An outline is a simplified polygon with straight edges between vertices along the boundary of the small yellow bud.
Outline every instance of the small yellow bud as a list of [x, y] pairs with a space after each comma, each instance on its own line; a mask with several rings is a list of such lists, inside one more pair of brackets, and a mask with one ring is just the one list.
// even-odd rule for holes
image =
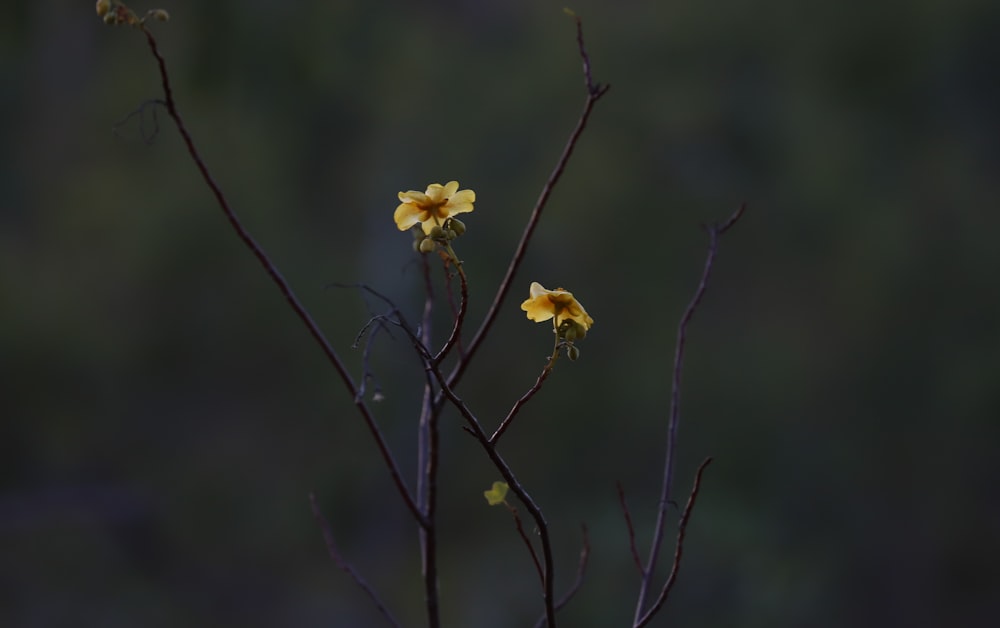
[[103, 20], [106, 25], [117, 25], [119, 22], [117, 14], [114, 12], [108, 12], [103, 16]]
[[426, 238], [420, 242], [419, 247], [419, 252], [424, 253], [429, 253], [435, 250], [436, 244], [432, 238]]
[[458, 237], [464, 234], [466, 230], [466, 225], [462, 221], [455, 218], [451, 218], [449, 222], [450, 228], [455, 232]]
[[96, 5], [96, 11], [98, 16], [103, 17], [110, 11], [111, 7], [111, 0], [97, 0]]
[[434, 226], [431, 230], [429, 234], [429, 238], [439, 239], [444, 237], [444, 230], [439, 226]]
[[165, 10], [161, 9], [157, 9], [150, 12], [156, 21], [167, 22], [170, 18], [169, 13]]

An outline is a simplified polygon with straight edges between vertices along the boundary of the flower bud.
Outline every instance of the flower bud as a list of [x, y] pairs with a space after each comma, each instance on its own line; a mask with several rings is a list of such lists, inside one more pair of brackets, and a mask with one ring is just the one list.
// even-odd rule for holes
[[428, 237], [421, 241], [418, 248], [420, 253], [429, 253], [435, 250], [436, 244], [432, 238]]
[[446, 239], [450, 241], [453, 240], [458, 237], [458, 235], [455, 230], [451, 229], [449, 229], [445, 231], [445, 235]]
[[429, 233], [429, 237], [435, 239], [439, 239], [444, 237], [444, 230], [439, 226], [434, 226]]
[[156, 9], [151, 12], [153, 18], [158, 21], [165, 22], [169, 20], [169, 14], [166, 10], [160, 9]]
[[449, 222], [450, 222], [450, 227], [458, 237], [464, 234], [466, 230], [466, 225], [462, 221], [455, 218], [451, 218]]
[[96, 5], [96, 11], [98, 16], [103, 17], [110, 11], [111, 7], [111, 0], [97, 0]]

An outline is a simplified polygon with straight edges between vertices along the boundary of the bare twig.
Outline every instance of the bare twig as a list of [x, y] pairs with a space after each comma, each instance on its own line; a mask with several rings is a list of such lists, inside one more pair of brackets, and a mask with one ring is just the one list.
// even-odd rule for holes
[[509, 465], [490, 441], [481, 424], [464, 401], [447, 385], [447, 381], [438, 364], [433, 361], [433, 357], [421, 343], [417, 335], [400, 315], [398, 324], [410, 338], [413, 345], [424, 361], [425, 367], [434, 377], [448, 401], [455, 406], [467, 423], [464, 427], [479, 443], [508, 486], [510, 491], [517, 496], [533, 519], [542, 546], [543, 596], [546, 620], [550, 628], [555, 628], [555, 604], [553, 596], [554, 564], [551, 541], [547, 522], [541, 510], [513, 472]]
[[744, 203], [721, 225], [716, 224], [708, 227], [709, 243], [705, 262], [699, 283], [692, 298], [684, 312], [678, 325], [673, 368], [672, 390], [667, 432], [667, 449], [665, 457], [663, 480], [652, 541], [639, 592], [635, 613], [636, 622], [643, 615], [646, 601], [654, 574], [664, 534], [666, 515], [670, 501], [670, 495], [674, 472], [677, 430], [679, 422], [680, 394], [687, 326], [692, 319], [706, 291], [713, 267], [718, 248], [719, 238], [729, 230], [742, 216], [746, 208]]
[[357, 396], [364, 398], [366, 394], [368, 381], [374, 382], [375, 389], [372, 399], [379, 401], [381, 396], [381, 387], [370, 363], [371, 351], [378, 331], [384, 331], [391, 337], [385, 322], [385, 315], [376, 315], [369, 319], [356, 336], [351, 346], [356, 350], [360, 345], [362, 338], [365, 338], [365, 344], [362, 354], [362, 374], [358, 386]]
[[519, 535], [526, 546], [535, 566], [540, 581], [544, 584], [545, 575], [536, 551], [531, 541], [524, 528], [516, 507], [506, 503], [505, 504], [512, 516]]
[[175, 103], [165, 61], [151, 32], [143, 27], [142, 31], [146, 37], [150, 49], [157, 62], [165, 98], [164, 103], [169, 115], [173, 120], [187, 148], [189, 154], [235, 233], [258, 260], [341, 378], [371, 434], [388, 469], [393, 482], [405, 504], [417, 521], [423, 522], [424, 518], [403, 479], [395, 459], [381, 431], [363, 398], [359, 398], [356, 386], [349, 372], [334, 349], [278, 269], [242, 224], [199, 153]]
[[616, 483], [620, 504], [624, 517], [628, 532], [630, 551], [639, 573], [641, 578], [644, 572], [642, 562], [637, 549], [635, 532], [632, 518], [627, 504], [623, 485], [618, 481]]
[[[138, 126], [140, 138], [146, 145], [152, 144], [159, 132], [159, 121], [157, 111], [157, 107], [167, 104], [162, 100], [158, 99], [151, 99], [143, 102], [138, 107], [116, 123], [112, 128], [112, 132], [117, 136], [119, 135], [119, 129], [125, 126], [128, 122], [134, 118], [138, 118]], [[147, 109], [151, 112], [150, 116], [152, 120], [153, 127], [151, 132], [147, 132], [146, 127], [146, 113]]]
[[467, 347], [465, 352], [448, 376], [448, 385], [454, 387], [462, 376], [473, 356], [489, 332], [511, 287], [515, 276], [522, 262], [533, 234], [552, 193], [560, 179], [581, 136], [597, 101], [606, 94], [610, 86], [593, 83], [590, 71], [590, 63], [583, 38], [582, 21], [574, 16], [580, 55], [583, 61], [584, 75], [587, 95], [578, 122], [571, 133], [555, 166], [541, 191], [503, 278], [483, 321]]
[[707, 466], [712, 462], [712, 458], [708, 457], [698, 467], [692, 489], [682, 515], [679, 521], [674, 557], [670, 573], [658, 597], [648, 611], [634, 623], [634, 628], [640, 628], [648, 623], [664, 604], [676, 580], [680, 568], [683, 551], [683, 547], [686, 529], [699, 492], [703, 473]]
[[[440, 362], [460, 340], [463, 323], [467, 312], [468, 302], [468, 287], [466, 275], [460, 266], [457, 267], [460, 283], [460, 303], [456, 312], [453, 300], [451, 297], [452, 291], [448, 290], [449, 299], [454, 317], [454, 321], [451, 333], [445, 344], [437, 354], [432, 358], [436, 362]], [[450, 288], [450, 274], [448, 274], [448, 282]]]
[[[437, 485], [436, 481], [439, 463], [439, 441], [438, 422], [439, 414], [427, 410], [433, 389], [433, 379], [428, 372], [423, 405], [418, 432], [418, 462], [417, 479], [419, 508], [422, 516], [418, 519], [422, 562], [422, 573], [425, 590], [425, 606], [428, 616], [428, 625], [432, 628], [440, 626], [440, 612], [437, 561], [437, 536], [436, 519]], [[394, 302], [387, 296], [366, 284], [331, 284], [343, 287], [353, 287], [369, 294], [382, 301], [391, 310], [382, 318], [403, 330], [426, 366], [431, 358], [428, 347], [431, 339], [431, 315], [433, 303], [428, 265], [424, 263], [425, 279], [428, 284], [428, 295], [423, 312], [421, 329], [413, 329]]]
[[[560, 610], [569, 603], [582, 586], [586, 572], [589, 559], [590, 547], [588, 531], [585, 524], [581, 524], [583, 539], [575, 580], [573, 584], [567, 592], [556, 602], [555, 607], [556, 611]], [[542, 628], [546, 619], [543, 615], [536, 623], [536, 628]]]
[[[439, 450], [438, 421], [440, 414], [433, 412], [433, 401], [434, 393], [433, 378], [427, 373], [418, 425], [417, 464], [417, 501], [425, 520], [419, 530], [426, 613], [428, 617], [428, 626], [435, 628], [440, 625], [439, 584], [438, 580], [436, 510], [437, 494], [437, 475], [439, 467]], [[432, 318], [434, 299], [434, 292], [428, 255], [420, 255], [422, 274], [425, 286], [425, 299], [419, 332], [419, 342], [425, 347], [430, 347], [432, 342]]]
[[547, 521], [538, 506], [517, 478], [508, 464], [489, 440], [480, 423], [462, 399], [455, 394], [436, 365], [431, 365], [432, 371], [446, 397], [459, 411], [468, 424], [469, 430], [480, 444], [491, 461], [509, 486], [509, 490], [517, 496], [531, 516], [535, 523], [542, 547], [542, 558], [544, 574], [543, 581], [543, 597], [546, 619], [549, 628], [555, 628], [555, 607], [553, 595], [554, 571], [554, 562]]
[[507, 429], [520, 410], [540, 389], [542, 385], [552, 371], [559, 354], [558, 348], [550, 357], [547, 363], [531, 388], [520, 397], [515, 403], [489, 440], [490, 444], [494, 446]]
[[311, 492], [308, 496], [314, 517], [321, 528], [329, 555], [337, 567], [349, 575], [354, 582], [367, 594], [378, 610], [390, 625], [399, 628], [400, 624], [394, 617], [372, 588], [357, 571], [354, 567], [343, 558], [336, 546], [331, 527], [328, 521], [323, 515], [318, 505], [315, 494]]

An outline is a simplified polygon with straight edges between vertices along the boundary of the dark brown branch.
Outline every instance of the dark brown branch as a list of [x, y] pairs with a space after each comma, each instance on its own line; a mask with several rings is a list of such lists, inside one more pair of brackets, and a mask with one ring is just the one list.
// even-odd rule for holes
[[425, 589], [425, 605], [428, 615], [428, 625], [432, 628], [440, 626], [440, 612], [437, 563], [437, 535], [436, 520], [437, 486], [436, 481], [439, 465], [439, 449], [438, 414], [426, 411], [433, 388], [433, 378], [426, 367], [431, 357], [427, 348], [431, 338], [430, 325], [433, 293], [430, 289], [430, 278], [428, 273], [425, 278], [428, 283], [428, 298], [425, 302], [421, 328], [415, 331], [390, 298], [366, 284], [332, 284], [344, 287], [353, 287], [368, 293], [386, 304], [391, 310], [382, 317], [385, 321], [397, 326], [404, 331], [424, 364], [426, 373], [424, 408], [421, 415], [418, 437], [418, 501], [422, 516], [418, 521], [420, 528], [420, 542], [422, 558], [422, 572]]
[[[437, 416], [432, 416], [427, 425], [427, 451], [425, 475], [426, 502], [422, 505], [423, 519], [421, 527], [421, 550], [423, 561], [422, 569], [425, 591], [425, 602], [428, 618], [428, 625], [432, 628], [440, 626], [440, 612], [438, 578], [436, 509], [437, 503], [437, 480], [439, 465], [440, 442]], [[432, 385], [429, 376], [427, 386]]]
[[586, 126], [594, 107], [599, 99], [606, 94], [610, 85], [593, 84], [590, 72], [590, 63], [583, 38], [582, 23], [579, 18], [575, 17], [578, 44], [580, 55], [583, 60], [585, 81], [587, 94], [581, 114], [575, 127], [571, 133], [555, 166], [540, 193], [504, 276], [482, 323], [470, 342], [464, 354], [448, 376], [448, 385], [454, 387], [462, 376], [473, 356], [487, 335], [495, 320], [512, 285], [515, 276], [523, 260], [534, 232], [551, 195], [564, 172], [571, 156]]
[[[438, 414], [433, 412], [434, 387], [431, 375], [427, 373], [418, 425], [417, 462], [417, 501], [425, 520], [419, 531], [426, 612], [429, 628], [437, 628], [440, 624], [440, 597], [438, 577], [436, 512], [437, 494], [437, 479], [439, 457]], [[434, 300], [434, 289], [427, 255], [420, 255], [422, 274], [425, 286], [425, 301], [419, 331], [419, 342], [425, 347], [430, 347], [432, 340], [432, 316]]]
[[423, 522], [424, 518], [403, 479], [396, 462], [381, 431], [363, 398], [359, 398], [357, 388], [347, 369], [318, 326], [282, 275], [260, 246], [252, 237], [240, 221], [197, 150], [178, 110], [174, 99], [165, 60], [159, 51], [157, 43], [151, 32], [142, 28], [150, 49], [158, 64], [168, 114], [173, 119], [193, 161], [236, 234], [249, 250], [253, 253], [339, 375], [367, 426], [391, 475], [392, 480], [405, 504], [417, 521]]
[[508, 428], [520, 410], [539, 390], [551, 372], [557, 359], [559, 354], [557, 349], [552, 355], [531, 388], [518, 399], [489, 440], [490, 444], [495, 446], [498, 440]]
[[640, 588], [635, 614], [636, 619], [642, 616], [663, 539], [667, 511], [669, 504], [675, 464], [677, 430], [679, 422], [680, 395], [687, 327], [694, 315], [704, 295], [710, 278], [718, 248], [719, 238], [729, 230], [742, 216], [746, 208], [744, 203], [721, 225], [715, 224], [708, 227], [709, 243], [705, 262], [699, 283], [692, 298], [684, 312], [678, 325], [674, 357], [671, 399], [667, 432], [667, 449], [665, 457], [663, 480], [651, 545]]
[[[583, 583], [589, 559], [590, 547], [588, 530], [585, 524], [581, 524], [583, 539], [576, 576], [573, 584], [567, 592], [555, 603], [555, 610], [558, 611], [568, 604], [580, 589]], [[543, 615], [536, 623], [536, 628], [542, 628], [545, 623], [545, 618]]]
[[[451, 333], [445, 344], [437, 354], [432, 359], [438, 364], [444, 358], [460, 339], [463, 323], [467, 312], [468, 302], [468, 286], [466, 276], [462, 269], [458, 267], [458, 273], [460, 280], [460, 304], [456, 313], [452, 299], [448, 299], [452, 304], [452, 310], [454, 317], [454, 321]], [[451, 295], [452, 291], [450, 289], [447, 294]]]
[[446, 397], [459, 411], [467, 422], [471, 432], [508, 485], [510, 491], [516, 495], [534, 520], [542, 546], [544, 575], [543, 580], [543, 597], [546, 618], [549, 628], [555, 628], [555, 608], [553, 596], [554, 562], [547, 521], [539, 508], [530, 495], [517, 478], [507, 463], [487, 437], [480, 424], [462, 399], [457, 396], [449, 386], [438, 368], [432, 365], [432, 371]]
[[627, 504], [623, 485], [620, 481], [616, 483], [620, 504], [624, 517], [627, 529], [631, 554], [638, 570], [640, 577], [642, 577], [644, 572], [642, 562], [637, 549], [635, 532], [632, 518]]
[[544, 585], [544, 581], [545, 575], [536, 551], [531, 541], [524, 528], [516, 507], [510, 505], [505, 502], [506, 506], [510, 512], [514, 520], [516, 528], [522, 540], [526, 546], [534, 564], [541, 583]]
[[712, 458], [708, 457], [698, 467], [692, 489], [678, 525], [678, 531], [671, 571], [657, 599], [648, 611], [635, 623], [633, 628], [640, 628], [646, 625], [661, 608], [667, 599], [676, 581], [682, 560], [685, 532], [699, 492], [703, 473], [707, 466], [712, 462]]
[[393, 626], [399, 628], [400, 624], [394, 617], [372, 588], [362, 577], [353, 566], [342, 557], [336, 546], [331, 527], [328, 521], [323, 515], [318, 505], [315, 493], [309, 493], [309, 499], [313, 515], [321, 529], [329, 555], [337, 567], [349, 575], [354, 582], [367, 594], [383, 617]]
[[553, 596], [554, 564], [551, 541], [547, 522], [541, 510], [524, 487], [519, 481], [508, 464], [489, 440], [479, 421], [466, 404], [447, 384], [446, 378], [433, 358], [403, 318], [399, 316], [398, 324], [410, 338], [414, 347], [423, 360], [426, 370], [432, 374], [448, 401], [453, 404], [468, 424], [464, 427], [479, 443], [508, 486], [510, 492], [517, 496], [533, 519], [542, 545], [543, 585], [543, 600], [545, 607], [545, 615], [549, 628], [555, 628], [555, 605]]

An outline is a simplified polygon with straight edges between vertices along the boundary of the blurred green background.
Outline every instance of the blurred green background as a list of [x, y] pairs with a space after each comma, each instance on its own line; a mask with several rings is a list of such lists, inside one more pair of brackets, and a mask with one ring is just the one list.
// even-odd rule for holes
[[[744, 221], [723, 240], [711, 288], [690, 330], [676, 492], [682, 497], [701, 458], [714, 455], [689, 532], [683, 571], [657, 626], [977, 626], [1000, 616], [1000, 425], [1000, 245], [1000, 5], [992, 0], [583, 2], [570, 5], [583, 17], [596, 80], [611, 84], [551, 202], [504, 311], [459, 390], [489, 426], [533, 383], [551, 344], [549, 328], [527, 322], [518, 307], [532, 281], [573, 290], [597, 321], [577, 363], [563, 362], [510, 431], [501, 448], [547, 514], [556, 543], [559, 592], [573, 580], [583, 521], [591, 530], [592, 558], [585, 587], [560, 616], [565, 626], [629, 626], [638, 583], [614, 483], [622, 481], [645, 549], [661, 473], [674, 327], [700, 272], [707, 240], [700, 227], [750, 203]], [[306, 496], [315, 489], [344, 553], [407, 626], [424, 625], [416, 533], [343, 386], [258, 265], [230, 231], [162, 111], [117, 123], [162, 91], [142, 35], [101, 25], [93, 1], [7, 3], [0, 11], [0, 505], [0, 626], [378, 626], [381, 617], [327, 556]], [[397, 192], [455, 179], [479, 195], [459, 249], [471, 282], [470, 330], [480, 321], [528, 214], [578, 115], [584, 94], [572, 23], [552, 1], [290, 2], [162, 2], [173, 20], [154, 27], [171, 71], [179, 105], [208, 165], [247, 225], [271, 255], [357, 374], [361, 356], [349, 347], [375, 304], [329, 283], [364, 281], [392, 296], [415, 320], [422, 290], [409, 239], [391, 223]], [[442, 589], [446, 626], [532, 626], [541, 605], [535, 573], [505, 511], [487, 507], [481, 494], [497, 476], [450, 411], [444, 419], [441, 499]], [[387, 400], [373, 406], [404, 470], [412, 470], [422, 372], [403, 338], [381, 335], [371, 358]]]

